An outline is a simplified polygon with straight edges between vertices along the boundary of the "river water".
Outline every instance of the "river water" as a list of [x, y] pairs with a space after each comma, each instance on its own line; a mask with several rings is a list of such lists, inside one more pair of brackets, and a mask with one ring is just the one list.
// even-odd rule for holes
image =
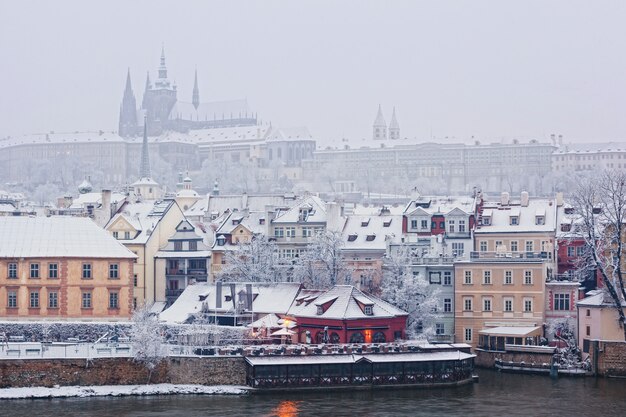
[[21, 400], [1, 401], [0, 406], [0, 415], [16, 417], [73, 416], [106, 417], [142, 416], [149, 417], [207, 416], [232, 417], [240, 416], [287, 417], [318, 416], [451, 416], [569, 416], [626, 416], [626, 380], [596, 378], [560, 378], [556, 381], [544, 376], [504, 374], [493, 371], [479, 370], [480, 383], [448, 389], [400, 389], [386, 390], [277, 393], [239, 396], [196, 396], [192, 395], [139, 397], [115, 397]]

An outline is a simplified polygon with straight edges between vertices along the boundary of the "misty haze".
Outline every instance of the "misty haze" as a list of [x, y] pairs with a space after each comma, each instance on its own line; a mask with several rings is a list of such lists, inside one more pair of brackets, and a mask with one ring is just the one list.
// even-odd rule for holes
[[[0, 101], [0, 398], [86, 397], [47, 404], [34, 399], [30, 408], [17, 401], [5, 401], [10, 415], [31, 415], [34, 408], [87, 409], [94, 416], [164, 410], [170, 415], [335, 415], [338, 409], [357, 415], [540, 415], [548, 401], [572, 415], [623, 415], [626, 363], [626, 175], [626, 28], [626, 3], [619, 1], [323, 1], [16, 1], [0, 1], [0, 51], [3, 86]], [[117, 398], [107, 404], [94, 396], [167, 395], [171, 397]]]

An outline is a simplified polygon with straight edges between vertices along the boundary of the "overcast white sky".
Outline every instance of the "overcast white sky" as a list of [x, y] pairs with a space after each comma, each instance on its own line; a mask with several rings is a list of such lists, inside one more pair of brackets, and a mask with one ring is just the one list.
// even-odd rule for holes
[[547, 139], [550, 133], [560, 133], [572, 141], [626, 139], [626, 1], [527, 0], [417, 1], [130, 1], [44, 1], [0, 0], [0, 136], [47, 131], [116, 130], [126, 71], [130, 67], [135, 95], [140, 103], [147, 69], [155, 78], [162, 42], [165, 46], [170, 77], [178, 82], [179, 98], [190, 102], [194, 67], [198, 67], [201, 101], [246, 98], [262, 120], [281, 126], [306, 126], [319, 140], [371, 137], [371, 126], [380, 102], [388, 123], [395, 104], [403, 138], [457, 137]]

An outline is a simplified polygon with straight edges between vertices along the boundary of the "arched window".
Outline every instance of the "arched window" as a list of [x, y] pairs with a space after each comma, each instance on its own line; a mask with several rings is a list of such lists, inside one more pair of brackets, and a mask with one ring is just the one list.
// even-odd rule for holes
[[317, 344], [320, 344], [324, 342], [324, 335], [323, 331], [318, 331], [315, 336], [315, 340]]
[[358, 332], [356, 333], [354, 333], [351, 335], [349, 343], [364, 343], [365, 339], [362, 333]]
[[373, 343], [384, 343], [386, 342], [386, 338], [384, 333], [382, 332], [376, 332], [373, 336]]
[[330, 336], [330, 343], [336, 344], [340, 343], [340, 337], [336, 332], [332, 332]]

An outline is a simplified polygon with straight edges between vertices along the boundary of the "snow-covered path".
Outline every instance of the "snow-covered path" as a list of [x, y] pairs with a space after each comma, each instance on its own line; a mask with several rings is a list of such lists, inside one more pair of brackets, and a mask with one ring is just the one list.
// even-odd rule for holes
[[42, 387], [8, 388], [0, 389], [0, 399], [50, 398], [75, 397], [116, 396], [133, 396], [156, 395], [185, 394], [241, 395], [249, 392], [250, 388], [243, 386], [230, 386], [224, 385], [214, 386], [192, 385], [158, 384], [151, 385], [124, 385], [114, 386], [110, 385], [100, 386], [67, 386], [50, 388]]

